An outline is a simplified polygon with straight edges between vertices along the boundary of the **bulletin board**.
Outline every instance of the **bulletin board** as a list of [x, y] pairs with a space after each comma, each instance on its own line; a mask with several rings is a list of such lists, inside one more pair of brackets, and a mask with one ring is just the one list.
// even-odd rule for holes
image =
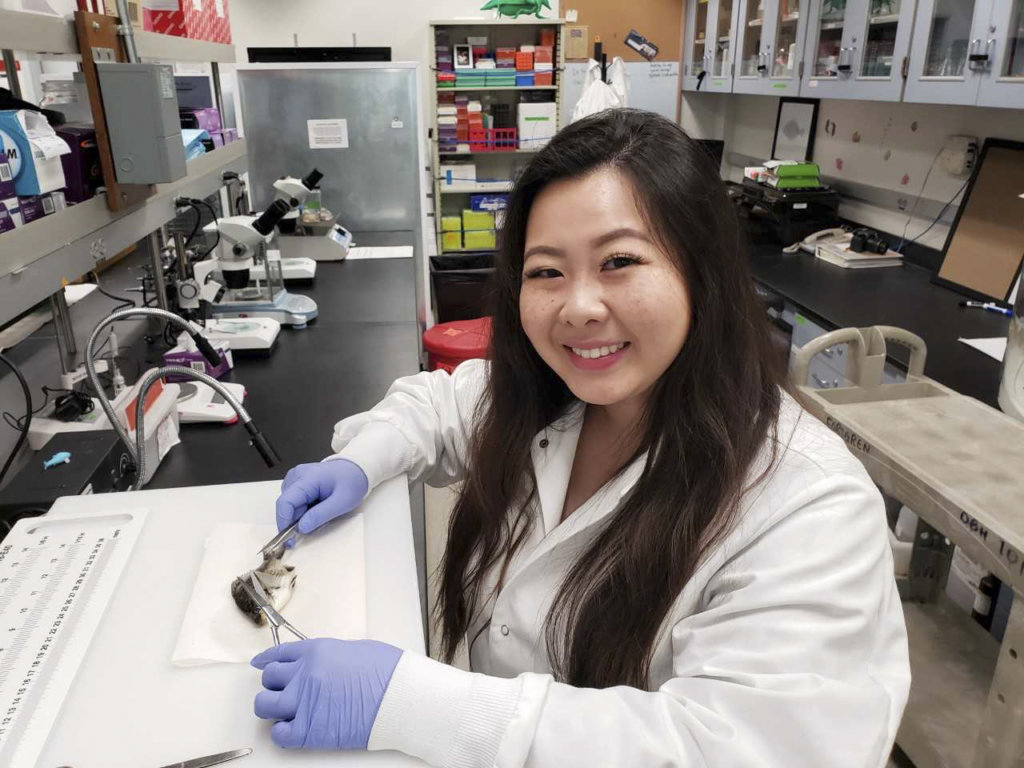
[[579, 14], [578, 24], [588, 25], [591, 55], [595, 40], [599, 37], [607, 57], [621, 56], [625, 62], [646, 62], [645, 58], [623, 43], [632, 28], [658, 46], [659, 52], [654, 62], [678, 62], [681, 57], [681, 32], [684, 3], [680, 0], [567, 0], [561, 0], [560, 9], [563, 17], [566, 10], [575, 9]]
[[987, 138], [980, 158], [977, 172], [970, 184], [946, 243], [944, 260], [935, 281], [968, 294], [1005, 302], [1013, 289], [1024, 257], [1024, 143]]

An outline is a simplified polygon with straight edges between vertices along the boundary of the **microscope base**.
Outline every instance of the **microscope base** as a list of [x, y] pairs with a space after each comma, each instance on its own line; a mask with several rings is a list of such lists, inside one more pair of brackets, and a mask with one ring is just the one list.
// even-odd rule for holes
[[318, 316], [318, 308], [314, 300], [302, 295], [281, 291], [272, 302], [264, 301], [221, 302], [212, 306], [210, 310], [213, 316], [220, 319], [231, 318], [263, 317], [275, 320], [282, 325], [288, 325], [296, 329], [303, 329]]

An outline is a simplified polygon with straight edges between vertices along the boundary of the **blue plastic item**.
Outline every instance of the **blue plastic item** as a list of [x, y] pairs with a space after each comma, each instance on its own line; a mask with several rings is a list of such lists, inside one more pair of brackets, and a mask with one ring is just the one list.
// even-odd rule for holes
[[56, 452], [50, 459], [43, 462], [44, 471], [58, 465], [70, 463], [71, 457], [71, 453], [66, 451]]

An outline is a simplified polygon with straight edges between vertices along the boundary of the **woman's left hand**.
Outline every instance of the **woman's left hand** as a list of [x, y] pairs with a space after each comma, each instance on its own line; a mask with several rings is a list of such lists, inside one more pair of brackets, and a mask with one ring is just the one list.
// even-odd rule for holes
[[269, 649], [253, 658], [250, 664], [263, 671], [262, 682], [265, 689], [256, 696], [254, 710], [257, 717], [279, 721], [271, 727], [271, 739], [282, 748], [332, 749], [365, 749], [379, 708], [403, 650], [372, 640], [353, 641], [320, 638], [287, 643]]

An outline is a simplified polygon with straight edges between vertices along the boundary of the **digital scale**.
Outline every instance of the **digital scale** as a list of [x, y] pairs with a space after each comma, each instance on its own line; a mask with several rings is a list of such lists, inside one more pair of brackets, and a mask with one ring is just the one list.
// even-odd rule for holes
[[140, 509], [117, 513], [22, 519], [0, 543], [0, 764], [6, 768], [34, 768], [118, 582], [145, 521], [147, 511]]

